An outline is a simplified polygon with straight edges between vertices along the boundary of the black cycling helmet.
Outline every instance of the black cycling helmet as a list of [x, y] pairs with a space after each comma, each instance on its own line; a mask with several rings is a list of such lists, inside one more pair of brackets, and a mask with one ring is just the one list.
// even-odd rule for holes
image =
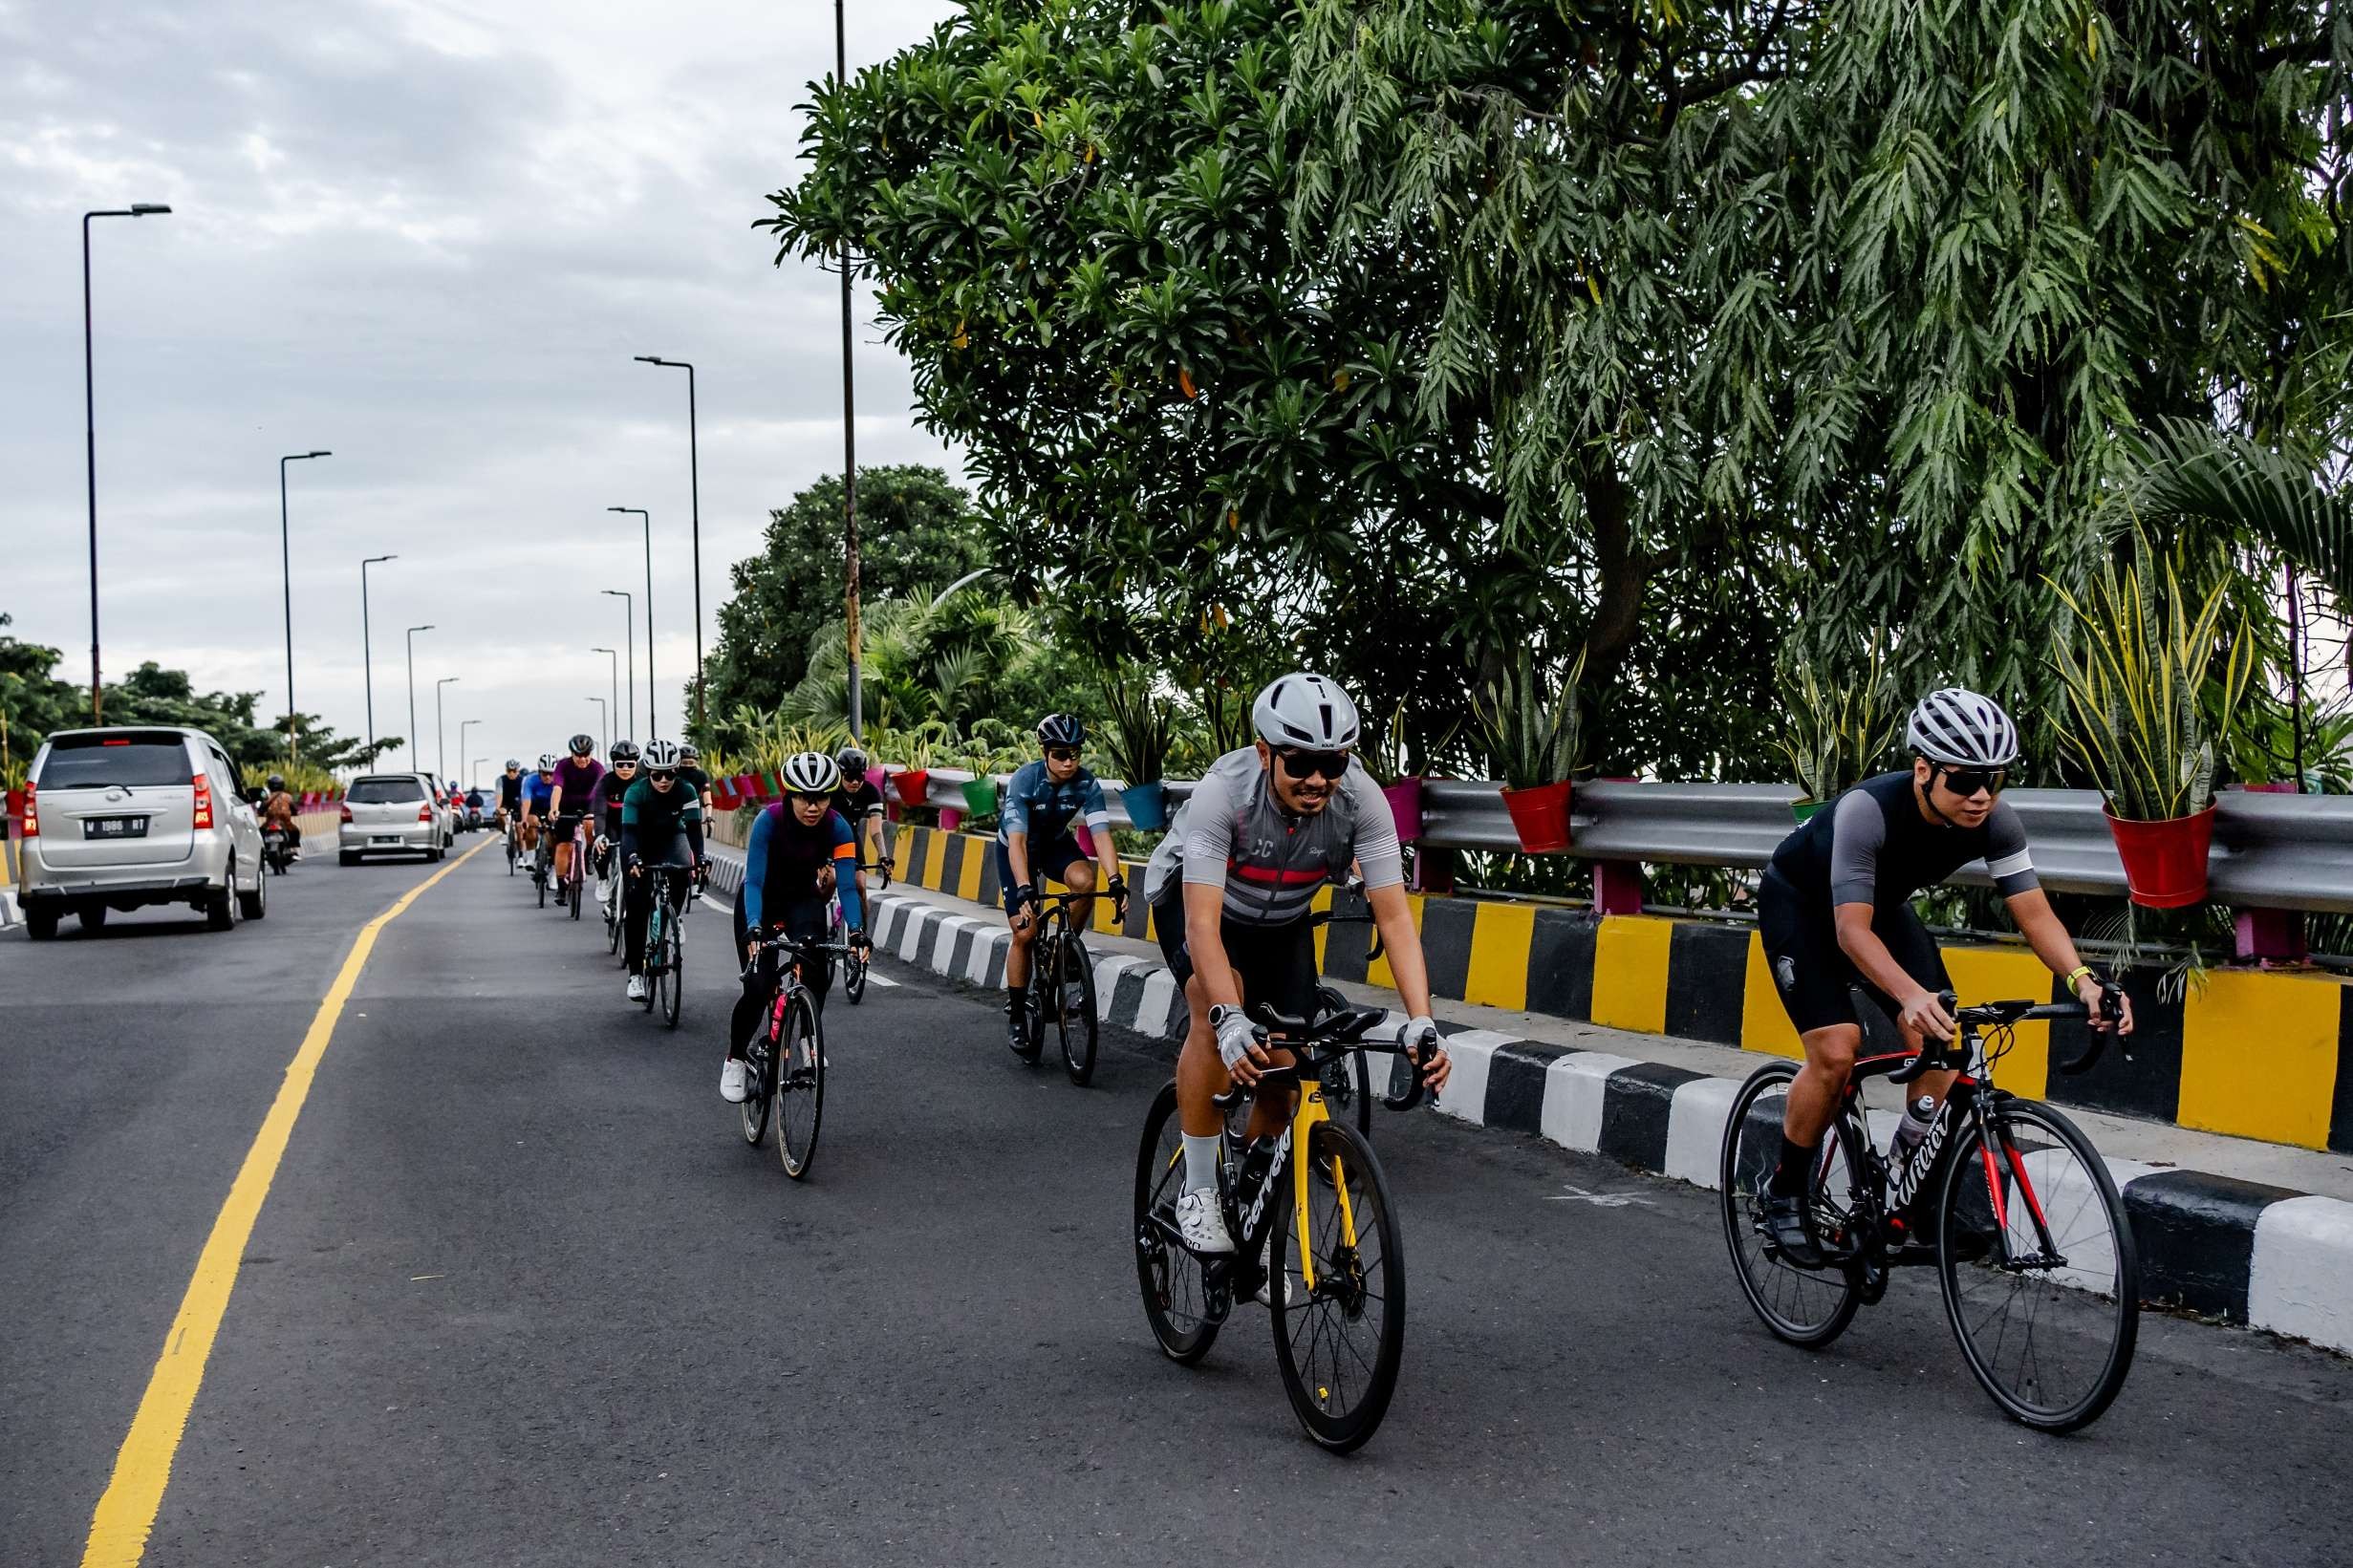
[[609, 761], [615, 765], [625, 763], [636, 763], [639, 757], [639, 749], [634, 741], [624, 739], [614, 742], [609, 754]]
[[270, 773], [266, 780], [268, 789], [273, 792], [285, 790], [286, 784], [283, 775], [276, 773]]
[[699, 750], [693, 742], [680, 742], [678, 749], [681, 763], [693, 763], [699, 762]]
[[1087, 730], [1082, 720], [1075, 714], [1050, 713], [1040, 720], [1036, 728], [1036, 735], [1041, 744], [1068, 746], [1074, 748], [1084, 747], [1087, 740]]
[[585, 733], [577, 733], [569, 741], [569, 752], [575, 757], [584, 757], [591, 756], [596, 747], [594, 737]]
[[855, 743], [842, 745], [833, 759], [845, 781], [864, 781], [870, 766], [866, 752]]
[[522, 764], [518, 759], [510, 758], [506, 760], [505, 766], [506, 770], [512, 771], [519, 770]]

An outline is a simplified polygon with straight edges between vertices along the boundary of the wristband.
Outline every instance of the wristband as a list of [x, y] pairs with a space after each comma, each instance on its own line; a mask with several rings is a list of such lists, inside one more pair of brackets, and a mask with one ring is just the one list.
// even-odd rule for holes
[[2064, 979], [2071, 989], [2084, 977], [2095, 975], [2092, 967], [2087, 964], [2080, 964], [2077, 968], [2066, 975]]

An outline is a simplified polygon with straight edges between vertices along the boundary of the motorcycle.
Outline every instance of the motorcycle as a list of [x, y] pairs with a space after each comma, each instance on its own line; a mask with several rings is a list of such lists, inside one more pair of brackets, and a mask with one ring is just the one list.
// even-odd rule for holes
[[293, 861], [294, 851], [291, 833], [282, 826], [270, 825], [264, 828], [264, 858], [273, 874], [283, 875]]

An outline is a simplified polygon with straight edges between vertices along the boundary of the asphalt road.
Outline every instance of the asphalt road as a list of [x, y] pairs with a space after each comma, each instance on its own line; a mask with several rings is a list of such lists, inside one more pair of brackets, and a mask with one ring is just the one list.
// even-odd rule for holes
[[[996, 1002], [898, 969], [854, 1011], [835, 998], [824, 1147], [806, 1185], [744, 1146], [716, 1089], [720, 1023], [733, 988], [720, 912], [688, 922], [687, 1026], [675, 1036], [625, 1002], [597, 929], [534, 907], [489, 853], [457, 870], [385, 930], [336, 1030], [252, 1237], [144, 1559], [153, 1564], [1059, 1563], [1255, 1561], [1444, 1563], [2345, 1563], [2353, 1365], [2300, 1347], [2149, 1318], [2131, 1384], [2094, 1429], [2055, 1441], [2003, 1422], [1961, 1367], [1932, 1289], [1903, 1284], [1824, 1355], [1771, 1342], [1738, 1298], [1709, 1195], [1434, 1116], [1384, 1117], [1376, 1135], [1401, 1198], [1414, 1306], [1404, 1384], [1380, 1436], [1352, 1459], [1326, 1456], [1296, 1430], [1261, 1320], [1241, 1315], [1198, 1369], [1163, 1361], [1141, 1317], [1128, 1242], [1130, 1172], [1144, 1106], [1168, 1070], [1155, 1045], [1112, 1039], [1092, 1089], [1017, 1064], [1000, 1042]], [[100, 938], [0, 945], [0, 1565], [73, 1564], [213, 1214], [354, 933], [426, 870], [310, 861], [274, 886], [270, 918], [221, 936], [169, 915], [119, 916]]]

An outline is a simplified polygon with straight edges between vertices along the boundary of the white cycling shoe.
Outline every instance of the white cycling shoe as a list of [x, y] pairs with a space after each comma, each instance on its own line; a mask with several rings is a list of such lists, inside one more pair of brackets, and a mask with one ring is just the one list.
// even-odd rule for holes
[[631, 976], [627, 987], [627, 998], [631, 1002], [643, 1001], [648, 994], [647, 982], [642, 976]]
[[1199, 1254], [1232, 1254], [1235, 1250], [1214, 1192], [1188, 1189], [1177, 1199], [1176, 1215], [1178, 1231], [1187, 1249]]
[[747, 1097], [745, 1063], [730, 1057], [723, 1065], [720, 1090], [723, 1100], [731, 1104], [742, 1104]]
[[[1254, 1298], [1259, 1303], [1271, 1305], [1271, 1288], [1274, 1273], [1271, 1257], [1271, 1233], [1263, 1245], [1260, 1265], [1266, 1275]], [[1295, 1293], [1288, 1271], [1284, 1270], [1282, 1275], [1286, 1307], [1295, 1301]]]

